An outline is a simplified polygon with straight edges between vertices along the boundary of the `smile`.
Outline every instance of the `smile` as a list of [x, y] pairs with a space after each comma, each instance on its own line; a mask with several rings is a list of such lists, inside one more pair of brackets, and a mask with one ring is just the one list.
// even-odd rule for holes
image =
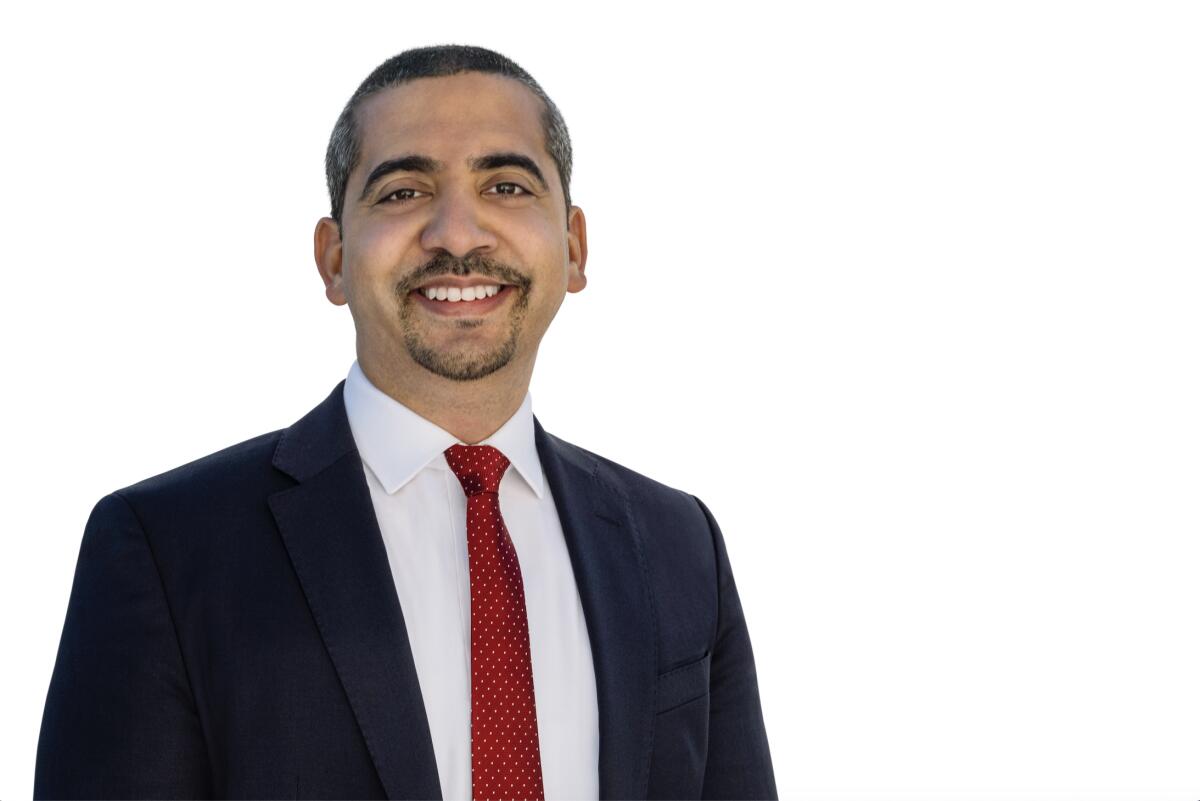
[[456, 286], [430, 286], [417, 290], [423, 292], [428, 299], [454, 302], [475, 300], [493, 296], [501, 290], [502, 286], [498, 284], [489, 284], [460, 288]]
[[442, 287], [432, 286], [409, 293], [419, 305], [436, 314], [447, 316], [472, 316], [485, 314], [502, 305], [509, 295], [513, 294], [514, 287], [507, 285], [483, 285], [459, 290], [459, 287]]

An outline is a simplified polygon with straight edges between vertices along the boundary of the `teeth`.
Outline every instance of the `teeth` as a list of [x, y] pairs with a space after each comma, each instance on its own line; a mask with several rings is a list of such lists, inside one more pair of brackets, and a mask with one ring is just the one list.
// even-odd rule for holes
[[494, 296], [500, 291], [501, 287], [497, 285], [484, 285], [486, 286], [470, 287], [463, 289], [456, 287], [427, 287], [422, 290], [429, 300], [443, 300], [451, 302], [468, 301]]

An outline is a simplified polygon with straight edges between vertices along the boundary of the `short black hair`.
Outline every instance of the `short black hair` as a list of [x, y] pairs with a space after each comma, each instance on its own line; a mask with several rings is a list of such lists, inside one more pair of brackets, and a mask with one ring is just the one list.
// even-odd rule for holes
[[361, 145], [355, 111], [365, 99], [378, 92], [420, 78], [450, 76], [465, 72], [496, 74], [517, 80], [531, 90], [543, 103], [542, 121], [546, 149], [556, 166], [564, 192], [568, 213], [571, 205], [569, 186], [572, 163], [572, 149], [566, 124], [557, 107], [531, 75], [510, 59], [494, 51], [482, 47], [462, 45], [438, 45], [407, 50], [387, 60], [374, 69], [356, 90], [342, 111], [332, 131], [326, 153], [326, 177], [331, 203], [331, 216], [340, 226], [349, 176], [361, 158]]

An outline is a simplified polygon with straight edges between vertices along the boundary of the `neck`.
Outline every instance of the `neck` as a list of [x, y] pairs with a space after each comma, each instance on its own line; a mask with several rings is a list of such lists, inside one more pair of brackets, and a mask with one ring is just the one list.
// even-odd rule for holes
[[532, 371], [514, 362], [486, 377], [468, 382], [455, 381], [432, 374], [418, 365], [409, 374], [364, 360], [360, 354], [359, 367], [370, 381], [380, 390], [422, 417], [434, 423], [467, 444], [477, 444], [493, 434], [519, 409], [527, 393]]

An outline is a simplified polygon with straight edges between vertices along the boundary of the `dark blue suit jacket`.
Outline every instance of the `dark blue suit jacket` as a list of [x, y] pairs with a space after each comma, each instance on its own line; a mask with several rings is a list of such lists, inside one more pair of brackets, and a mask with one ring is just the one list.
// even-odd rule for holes
[[[288, 429], [266, 434], [108, 495], [96, 505], [86, 527], [40, 732], [34, 798], [442, 798], [432, 743], [402, 614], [339, 384], [326, 400]], [[777, 798], [748, 633], [720, 530], [702, 502], [547, 434], [535, 419], [536, 447], [557, 505], [587, 624], [594, 661], [599, 711], [599, 786], [601, 798]]]

